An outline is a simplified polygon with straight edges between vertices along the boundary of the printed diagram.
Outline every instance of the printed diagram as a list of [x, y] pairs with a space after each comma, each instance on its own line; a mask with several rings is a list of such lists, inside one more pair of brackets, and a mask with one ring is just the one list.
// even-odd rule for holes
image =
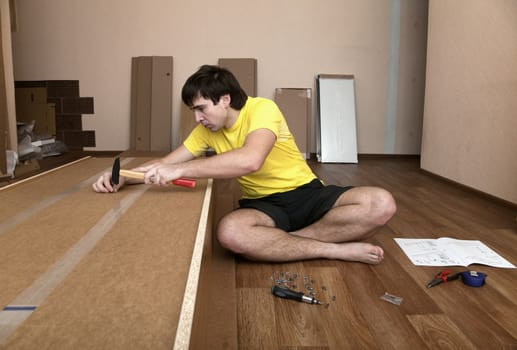
[[406, 254], [415, 265], [430, 266], [449, 266], [460, 265], [460, 262], [452, 258], [450, 254], [447, 253], [445, 247], [441, 247], [435, 239], [413, 239], [403, 240], [395, 239], [399, 245], [403, 245], [403, 249]]
[[421, 266], [468, 266], [472, 264], [481, 264], [495, 267], [510, 268], [516, 267], [480, 241], [476, 240], [460, 240], [449, 238], [427, 239], [413, 239], [395, 238], [396, 243], [398, 244], [414, 265]]
[[431, 252], [413, 255], [411, 259], [414, 265], [431, 266], [449, 266], [461, 265], [461, 263], [453, 259], [444, 253], [439, 251], [435, 251]]

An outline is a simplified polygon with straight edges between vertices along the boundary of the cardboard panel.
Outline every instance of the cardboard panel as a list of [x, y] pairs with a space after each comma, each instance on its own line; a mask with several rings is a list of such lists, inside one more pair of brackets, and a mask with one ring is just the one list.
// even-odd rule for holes
[[152, 84], [151, 105], [151, 129], [150, 127], [151, 136], [150, 151], [166, 150], [171, 150], [172, 144], [172, 81], [173, 57], [152, 57]]
[[95, 131], [91, 130], [80, 131], [70, 130], [64, 130], [56, 132], [57, 139], [61, 141], [70, 149], [82, 149], [82, 147], [95, 147], [96, 142], [95, 141]]
[[47, 92], [49, 97], [79, 97], [79, 80], [50, 80], [45, 82], [48, 88]]
[[137, 92], [136, 85], [137, 87], [138, 58], [133, 56], [131, 66], [131, 86], [130, 109], [130, 150], [136, 150], [136, 119], [137, 113], [136, 114], [137, 99], [136, 101]]
[[21, 87], [15, 88], [15, 96], [17, 108], [18, 110], [18, 106], [23, 104], [38, 103], [47, 103], [47, 88], [45, 87], [29, 87], [25, 88]]
[[[3, 56], [3, 52], [0, 52], [0, 174], [6, 174], [7, 170], [6, 147], [8, 143], [7, 136], [9, 131], [8, 124], [7, 96], [7, 91], [6, 89], [5, 78]], [[2, 47], [2, 27], [0, 24], [0, 47]]]
[[150, 116], [151, 106], [150, 93], [152, 93], [152, 78], [151, 74], [152, 70], [152, 57], [140, 57], [132, 61], [136, 65], [136, 69], [132, 87], [135, 91], [134, 95], [135, 101], [135, 110], [133, 115], [135, 126], [135, 149], [144, 151], [146, 150], [150, 150]]
[[172, 79], [173, 57], [166, 57], [150, 56], [148, 57], [133, 57], [132, 62], [131, 110], [131, 119], [130, 146], [132, 150], [143, 151], [170, 151], [172, 144]]
[[70, 98], [62, 98], [61, 101], [62, 108], [61, 113], [64, 114], [94, 114], [94, 102], [92, 97], [72, 97]]
[[46, 88], [48, 97], [79, 97], [79, 80], [42, 80], [40, 81], [15, 81], [15, 88], [34, 88], [39, 87]]
[[80, 115], [60, 115], [56, 113], [56, 130], [73, 130], [78, 131], [82, 130], [82, 116]]
[[219, 58], [219, 66], [227, 69], [233, 73], [248, 96], [257, 96], [257, 60], [253, 58]]
[[306, 159], [310, 158], [309, 141], [309, 127], [311, 118], [312, 102], [312, 90], [309, 88], [277, 88], [275, 91], [275, 100], [283, 114], [286, 120], [290, 130], [294, 137], [298, 147]]
[[17, 121], [29, 123], [35, 120], [35, 125], [33, 131], [36, 135], [56, 135], [55, 108], [54, 103], [28, 103], [26, 104], [17, 104]]

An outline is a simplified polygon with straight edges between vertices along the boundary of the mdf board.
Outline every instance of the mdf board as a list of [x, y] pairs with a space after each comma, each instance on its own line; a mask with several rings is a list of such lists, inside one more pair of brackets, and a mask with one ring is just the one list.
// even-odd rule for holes
[[[205, 284], [199, 270], [205, 256], [211, 254], [205, 250], [211, 231], [211, 180], [198, 180], [196, 187], [134, 185], [125, 187], [116, 193], [100, 194], [93, 192], [90, 185], [103, 173], [111, 169], [113, 160], [108, 158], [86, 158], [74, 163], [1, 189], [2, 199], [11, 204], [0, 211], [0, 279], [3, 288], [0, 297], [0, 348], [47, 349], [170, 349], [188, 349], [196, 312], [204, 312], [196, 306], [197, 286]], [[131, 168], [148, 161], [148, 157], [125, 157], [120, 160], [123, 169]], [[215, 319], [222, 326], [225, 322]], [[152, 204], [160, 202], [159, 208]]]
[[131, 108], [131, 123], [130, 144], [131, 150], [146, 151], [170, 151], [172, 146], [172, 84], [173, 58], [168, 56], [147, 56], [145, 57], [133, 57], [132, 62]]
[[337, 75], [319, 74], [317, 78], [318, 109], [317, 156], [319, 162], [340, 163], [357, 163], [357, 151], [356, 118], [354, 78], [352, 75]]
[[309, 88], [277, 88], [275, 91], [275, 101], [282, 112], [287, 122], [289, 128], [295, 139], [297, 145], [303, 155], [307, 160], [310, 156], [309, 145], [309, 127], [311, 118], [312, 100], [312, 90]]
[[257, 60], [253, 58], [219, 58], [219, 66], [227, 69], [235, 75], [241, 86], [248, 96], [252, 96], [253, 97], [257, 96]]

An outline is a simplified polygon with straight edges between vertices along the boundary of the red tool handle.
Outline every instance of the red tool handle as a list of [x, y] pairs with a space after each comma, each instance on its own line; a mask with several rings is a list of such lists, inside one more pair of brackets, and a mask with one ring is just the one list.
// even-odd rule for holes
[[443, 282], [447, 282], [448, 280], [448, 278], [451, 272], [450, 270], [442, 270], [436, 277], [437, 279], [441, 279]]
[[194, 188], [196, 185], [196, 180], [184, 178], [180, 178], [180, 179], [173, 180], [172, 182], [174, 185], [186, 187], [190, 188]]

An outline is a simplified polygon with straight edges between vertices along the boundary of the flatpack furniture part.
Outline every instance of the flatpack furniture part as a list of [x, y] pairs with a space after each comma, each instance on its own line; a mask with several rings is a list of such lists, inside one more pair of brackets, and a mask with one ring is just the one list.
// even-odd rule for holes
[[138, 151], [172, 151], [172, 90], [173, 68], [173, 57], [165, 56], [141, 56], [132, 58], [131, 97], [130, 149]]
[[[7, 91], [5, 81], [4, 62], [3, 58], [3, 54], [0, 50], [0, 175], [5, 175], [7, 172], [7, 162], [6, 151], [8, 143], [8, 134], [9, 136], [8, 127], [8, 120], [7, 97]], [[1, 24], [0, 26], [0, 48], [4, 47], [2, 46], [2, 35]]]
[[[207, 324], [216, 322], [222, 330], [227, 320], [207, 319], [204, 314], [218, 315], [208, 309], [215, 304], [224, 308], [220, 303], [204, 303], [197, 300], [199, 293], [198, 286], [203, 285], [205, 289], [215, 287], [210, 261], [214, 259], [212, 252], [212, 180], [200, 180], [195, 188], [145, 185], [126, 186], [123, 190], [112, 194], [99, 194], [92, 191], [91, 184], [102, 174], [112, 169], [112, 159], [91, 157], [1, 190], [3, 198], [12, 205], [0, 212], [0, 256], [4, 257], [6, 268], [0, 271], [1, 281], [7, 281], [0, 296], [0, 347], [44, 348], [51, 347], [111, 348], [146, 347], [157, 349], [185, 349], [194, 348], [202, 334], [207, 334]], [[121, 166], [131, 168], [146, 162], [151, 158], [126, 158], [121, 159]], [[21, 244], [25, 247], [23, 252], [13, 249]]]
[[357, 145], [356, 122], [355, 89], [354, 76], [347, 75], [318, 74], [317, 80], [318, 117], [317, 130], [317, 153], [318, 161], [325, 163], [357, 163]]
[[253, 58], [220, 58], [218, 62], [219, 66], [223, 68], [228, 69], [237, 79], [239, 83], [248, 96], [257, 97], [257, 59]]
[[286, 120], [290, 130], [294, 137], [297, 145], [305, 159], [309, 159], [310, 157], [309, 137], [310, 131], [310, 126], [312, 111], [312, 89], [308, 88], [276, 88], [275, 93], [275, 101], [282, 112]]

